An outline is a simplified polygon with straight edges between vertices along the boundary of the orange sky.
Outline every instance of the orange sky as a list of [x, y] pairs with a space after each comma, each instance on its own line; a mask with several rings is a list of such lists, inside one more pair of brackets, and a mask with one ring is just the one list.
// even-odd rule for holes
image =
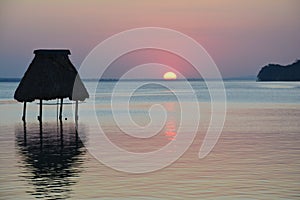
[[[261, 66], [271, 62], [277, 62], [283, 64], [288, 64], [300, 57], [300, 27], [299, 0], [260, 0], [248, 1], [234, 0], [214, 1], [210, 0], [204, 1], [194, 1], [172, 0], [168, 1], [154, 0], [149, 1], [117, 0], [82, 1], [70, 0], [46, 0], [42, 1], [26, 0], [21, 1], [13, 0], [3, 0], [0, 4], [0, 77], [18, 77], [22, 76], [32, 58], [33, 49], [40, 48], [69, 48], [72, 52], [71, 60], [78, 67], [84, 58], [93, 47], [108, 37], [121, 31], [133, 28], [149, 26], [156, 26], [174, 29], [184, 33], [195, 39], [205, 48], [215, 61], [224, 77], [255, 75]], [[127, 64], [132, 61], [124, 60]]]

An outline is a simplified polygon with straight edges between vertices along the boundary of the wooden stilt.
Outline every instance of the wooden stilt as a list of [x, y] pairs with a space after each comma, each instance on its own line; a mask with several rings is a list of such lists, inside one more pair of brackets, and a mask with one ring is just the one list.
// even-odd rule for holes
[[26, 103], [28, 102], [24, 101], [23, 112], [22, 121], [24, 121], [25, 123], [26, 119]]
[[59, 99], [57, 99], [56, 108], [56, 112], [57, 110], [56, 117], [58, 123], [58, 117], [59, 113], [58, 115], [58, 109]]
[[63, 102], [63, 98], [61, 98], [60, 107], [59, 120], [62, 121], [62, 116]]
[[77, 122], [78, 118], [78, 100], [76, 100], [75, 109], [75, 119]]
[[41, 98], [40, 100], [40, 104], [39, 111], [39, 115], [38, 119], [41, 123], [42, 121], [42, 105], [43, 103]]

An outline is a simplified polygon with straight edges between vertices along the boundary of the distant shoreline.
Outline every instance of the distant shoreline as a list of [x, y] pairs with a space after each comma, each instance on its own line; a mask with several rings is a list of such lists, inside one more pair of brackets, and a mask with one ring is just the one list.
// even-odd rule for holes
[[296, 60], [294, 63], [287, 65], [273, 64], [269, 64], [263, 67], [262, 67], [257, 76], [257, 81], [263, 82], [264, 80], [265, 82], [272, 81], [282, 81], [293, 82], [291, 81], [299, 82], [300, 80], [300, 60]]
[[0, 78], [0, 82], [20, 82], [21, 78]]
[[[187, 81], [185, 80], [192, 81], [204, 81], [204, 79], [199, 78], [181, 79], [172, 80], [156, 79], [118, 79], [99, 79], [101, 80], [94, 78], [82, 78], [83, 81], [88, 82], [97, 82], [95, 81], [104, 82], [115, 82], [119, 81], [128, 82], [137, 81], [141, 82], [146, 81]], [[255, 77], [234, 77], [232, 78], [223, 78], [224, 81], [232, 81], [237, 80], [235, 81], [242, 80], [251, 80], [255, 81], [256, 80]], [[20, 82], [21, 80], [21, 78], [0, 78], [0, 82]], [[210, 81], [218, 80], [220, 79], [215, 79], [211, 78], [213, 79], [207, 79]]]

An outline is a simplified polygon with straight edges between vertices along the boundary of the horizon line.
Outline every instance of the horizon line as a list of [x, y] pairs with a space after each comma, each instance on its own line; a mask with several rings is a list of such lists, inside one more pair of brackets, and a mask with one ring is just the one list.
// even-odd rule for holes
[[[95, 78], [81, 78], [82, 81], [90, 82], [93, 81], [132, 81], [187, 81], [196, 81], [215, 80], [219, 80], [221, 79], [213, 78], [204, 79], [202, 78], [189, 78], [183, 79], [183, 78], [168, 80], [160, 78], [144, 78], [146, 79], [138, 78], [119, 79], [117, 78], [99, 78], [101, 79]], [[241, 77], [235, 77], [223, 78], [220, 80], [256, 80], [256, 76], [245, 76]], [[0, 77], [0, 82], [20, 82], [22, 78], [13, 78], [9, 77], [9, 78]]]

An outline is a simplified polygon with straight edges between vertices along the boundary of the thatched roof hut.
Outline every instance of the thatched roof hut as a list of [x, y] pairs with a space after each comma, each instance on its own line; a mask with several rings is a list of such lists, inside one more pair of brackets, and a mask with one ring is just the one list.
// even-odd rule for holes
[[[80, 78], [76, 69], [71, 62], [67, 56], [71, 54], [69, 50], [49, 50], [51, 49], [44, 50], [40, 49], [34, 51], [35, 56], [16, 90], [14, 96], [15, 99], [20, 102], [24, 102], [23, 120], [25, 121], [26, 106], [26, 102], [31, 102], [37, 99], [40, 100], [41, 105], [43, 100], [61, 99], [61, 108], [62, 104], [63, 98], [68, 98], [72, 100], [76, 101], [76, 110], [78, 106], [78, 101], [83, 101], [90, 96], [87, 91]], [[41, 115], [42, 109], [40, 106], [40, 114], [39, 118], [41, 122]], [[61, 120], [61, 113], [60, 118]]]
[[78, 100], [83, 101], [90, 96], [87, 91], [79, 77], [78, 72], [69, 59], [68, 56], [71, 52], [68, 50], [34, 50], [35, 57], [27, 70], [18, 87], [15, 92], [14, 97], [17, 101], [22, 102], [31, 102], [37, 99], [48, 100], [60, 98], [68, 98], [71, 100]]

